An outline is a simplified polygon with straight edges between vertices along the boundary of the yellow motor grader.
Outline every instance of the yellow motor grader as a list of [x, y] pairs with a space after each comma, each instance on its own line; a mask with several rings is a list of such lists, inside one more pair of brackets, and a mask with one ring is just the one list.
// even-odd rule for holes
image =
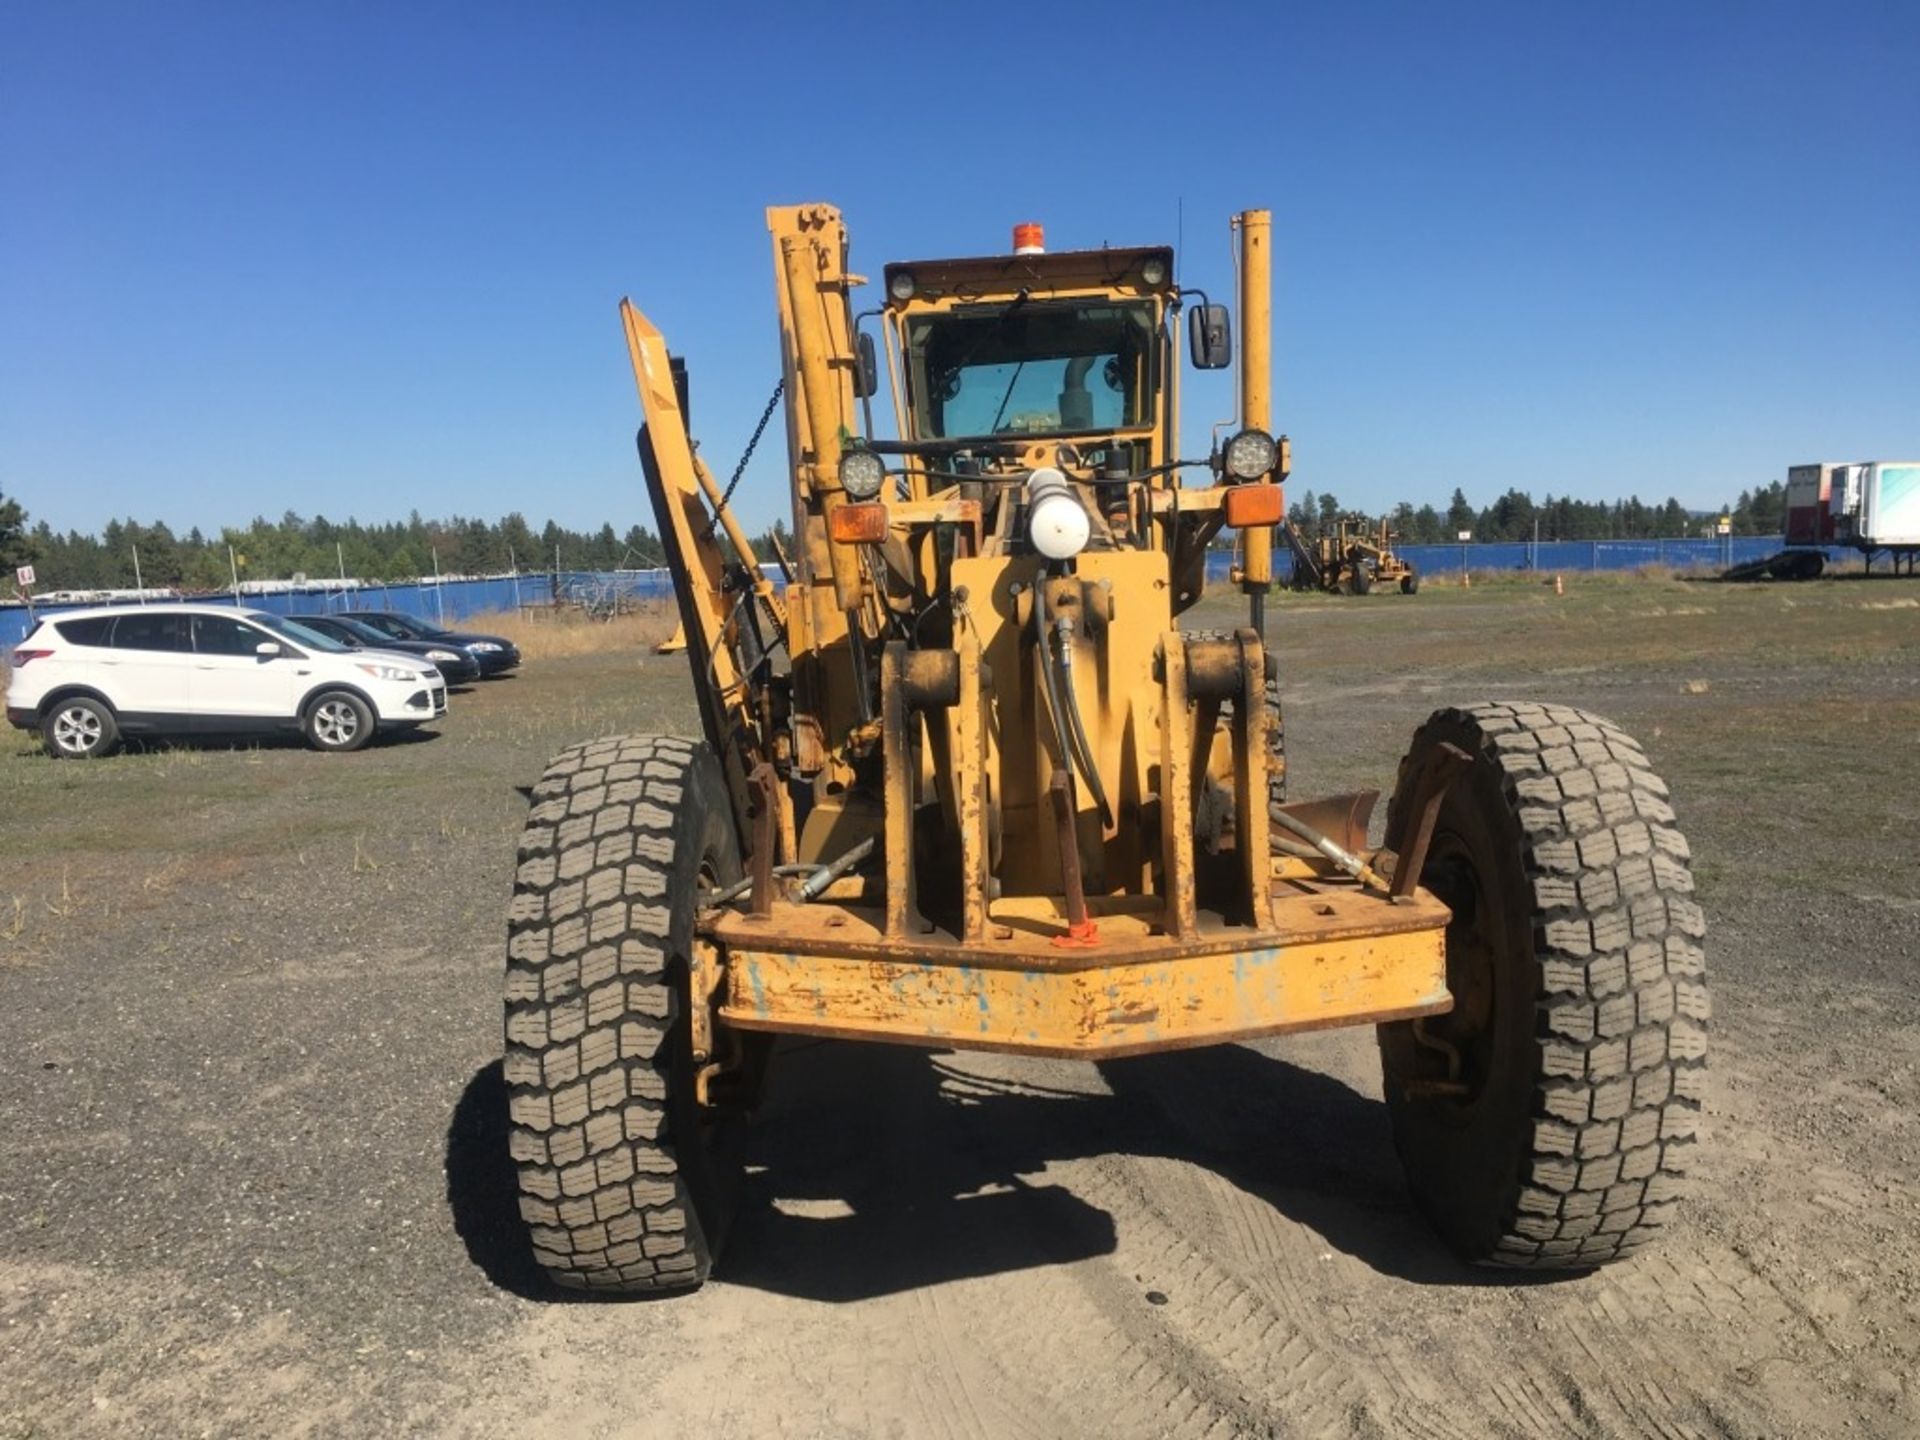
[[1417, 568], [1393, 548], [1399, 536], [1384, 518], [1375, 524], [1362, 515], [1341, 515], [1331, 527], [1309, 540], [1289, 521], [1284, 534], [1292, 553], [1291, 586], [1297, 590], [1319, 590], [1335, 594], [1366, 595], [1379, 586], [1397, 586], [1401, 594], [1416, 594], [1420, 583]]
[[[1637, 744], [1606, 720], [1559, 706], [1500, 701], [1439, 710], [1417, 732], [1401, 765], [1380, 844], [1369, 837], [1375, 792], [1300, 800], [1287, 794], [1276, 666], [1262, 634], [1289, 451], [1269, 417], [1269, 215], [1238, 215], [1238, 430], [1202, 457], [1183, 458], [1177, 436], [1181, 337], [1196, 369], [1233, 365], [1230, 309], [1178, 281], [1168, 247], [1047, 252], [1036, 227], [1020, 227], [1010, 253], [889, 264], [864, 307], [840, 213], [815, 204], [769, 209], [795, 550], [767, 575], [688, 429], [689, 374], [639, 308], [620, 306], [644, 415], [638, 455], [672, 566], [699, 710], [698, 734], [594, 739], [558, 755], [532, 793], [509, 924], [504, 1065], [521, 1207], [538, 1261], [559, 1284], [620, 1295], [698, 1286], [719, 1254], [740, 1172], [739, 1124], [765, 1086], [781, 1035], [1103, 1059], [1343, 1025], [1378, 1025], [1386, 1101], [1412, 1193], [1444, 1239], [1469, 1260], [1525, 1267], [1589, 1267], [1640, 1247], [1667, 1217], [1695, 1149], [1704, 1062], [1703, 922], [1666, 792]], [[1181, 623], [1202, 595], [1208, 546], [1224, 526], [1240, 532], [1246, 623], [1222, 632]]]

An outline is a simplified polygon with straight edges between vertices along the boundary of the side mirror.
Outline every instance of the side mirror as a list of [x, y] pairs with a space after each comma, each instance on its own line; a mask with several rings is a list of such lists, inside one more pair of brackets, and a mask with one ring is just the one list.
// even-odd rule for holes
[[263, 660], [280, 657], [284, 652], [283, 648], [278, 642], [267, 640], [257, 643], [255, 654]]
[[857, 336], [857, 364], [854, 383], [856, 397], [864, 399], [878, 394], [878, 369], [876, 347], [872, 334], [864, 331]]
[[1189, 311], [1189, 332], [1191, 362], [1195, 368], [1209, 370], [1227, 368], [1232, 362], [1232, 348], [1230, 318], [1226, 305], [1202, 304]]

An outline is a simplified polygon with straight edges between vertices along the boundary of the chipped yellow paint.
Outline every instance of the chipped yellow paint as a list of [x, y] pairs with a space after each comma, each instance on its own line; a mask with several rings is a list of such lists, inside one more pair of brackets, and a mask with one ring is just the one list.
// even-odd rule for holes
[[1445, 986], [1444, 931], [1425, 929], [1401, 933], [1316, 941], [1236, 952], [1185, 955], [1072, 969], [882, 959], [737, 948], [729, 952], [723, 1020], [738, 1028], [1060, 1056], [1109, 1056], [1444, 1012], [1452, 1003]]

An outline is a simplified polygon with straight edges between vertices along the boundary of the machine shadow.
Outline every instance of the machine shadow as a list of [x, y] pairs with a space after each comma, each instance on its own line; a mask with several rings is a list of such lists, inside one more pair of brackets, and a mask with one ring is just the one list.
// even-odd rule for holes
[[775, 1096], [750, 1140], [748, 1188], [718, 1277], [728, 1283], [824, 1301], [855, 1300], [965, 1278], [1099, 1256], [1117, 1248], [1116, 1218], [1043, 1174], [1051, 1163], [1115, 1154], [1164, 1157], [1210, 1168], [1248, 1195], [1381, 1272], [1416, 1284], [1513, 1284], [1512, 1273], [1478, 1270], [1454, 1259], [1414, 1209], [1392, 1147], [1385, 1107], [1335, 1079], [1237, 1045], [1175, 1052], [1099, 1064], [1111, 1095], [1093, 1095], [998, 1083], [956, 1068], [945, 1055], [898, 1048], [822, 1043], [777, 1059]]
[[[1329, 1076], [1232, 1044], [1100, 1063], [1110, 1094], [1098, 1095], [988, 1078], [956, 1066], [948, 1053], [821, 1041], [796, 1044], [776, 1058], [773, 1096], [746, 1138], [747, 1175], [716, 1281], [800, 1298], [844, 1302], [1111, 1254], [1119, 1241], [1115, 1217], [1044, 1175], [1050, 1164], [1113, 1155], [1156, 1156], [1207, 1167], [1260, 1203], [1383, 1274], [1416, 1284], [1513, 1286], [1573, 1277], [1478, 1269], [1455, 1260], [1417, 1213], [1403, 1182], [1383, 1105]], [[576, 1302], [585, 1298], [544, 1280], [519, 1213], [507, 1138], [507, 1090], [497, 1061], [475, 1072], [456, 1106], [445, 1137], [447, 1197], [456, 1232], [489, 1282], [524, 1299]]]
[[475, 1072], [462, 1092], [447, 1127], [444, 1157], [447, 1201], [455, 1230], [472, 1261], [494, 1286], [521, 1298], [546, 1302], [574, 1302], [587, 1298], [551, 1283], [535, 1261], [528, 1232], [518, 1210], [516, 1172], [508, 1149], [508, 1093], [501, 1062], [495, 1061]]

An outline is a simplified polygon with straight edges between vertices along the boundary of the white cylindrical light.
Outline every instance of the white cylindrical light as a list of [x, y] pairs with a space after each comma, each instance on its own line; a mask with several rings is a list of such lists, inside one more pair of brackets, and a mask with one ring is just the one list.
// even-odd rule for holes
[[1277, 442], [1267, 432], [1257, 429], [1246, 429], [1234, 436], [1227, 444], [1223, 453], [1224, 468], [1231, 477], [1238, 480], [1252, 480], [1270, 472], [1278, 462], [1279, 454]]
[[878, 495], [886, 479], [885, 463], [881, 457], [870, 450], [850, 448], [843, 453], [839, 470], [839, 477], [842, 488], [856, 501], [868, 501]]
[[1042, 467], [1032, 472], [1027, 482], [1029, 538], [1035, 549], [1049, 560], [1065, 560], [1081, 552], [1090, 540], [1090, 519], [1076, 489], [1061, 471], [1052, 467]]

